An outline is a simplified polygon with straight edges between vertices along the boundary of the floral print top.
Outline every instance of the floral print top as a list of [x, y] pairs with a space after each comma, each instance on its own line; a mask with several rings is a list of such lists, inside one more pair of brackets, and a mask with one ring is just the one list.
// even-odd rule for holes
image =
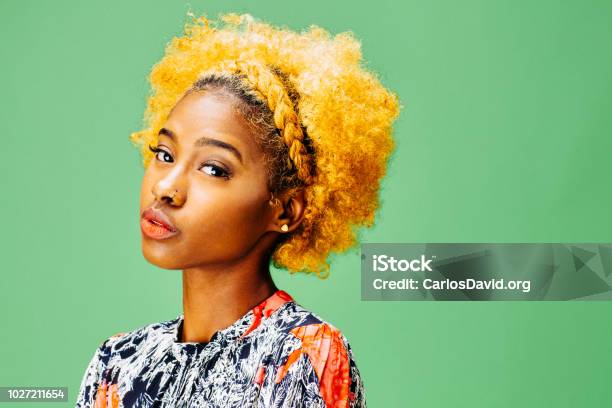
[[274, 294], [249, 311], [229, 327], [215, 332], [208, 343], [179, 342], [184, 315], [171, 320], [148, 325], [130, 332], [113, 336], [102, 343], [93, 356], [82, 379], [76, 406], [97, 408], [202, 407], [274, 407], [345, 408], [366, 407], [363, 384], [348, 341], [338, 329], [302, 307], [285, 291], [277, 290]]

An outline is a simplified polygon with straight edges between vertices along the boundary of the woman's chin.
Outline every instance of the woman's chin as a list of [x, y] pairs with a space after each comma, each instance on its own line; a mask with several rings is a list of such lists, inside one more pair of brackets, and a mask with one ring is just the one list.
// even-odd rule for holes
[[166, 248], [155, 248], [143, 242], [142, 247], [142, 252], [145, 259], [150, 263], [160, 268], [165, 269], [169, 269], [173, 270], [184, 269], [182, 263], [176, 258], [176, 254], [174, 254]]

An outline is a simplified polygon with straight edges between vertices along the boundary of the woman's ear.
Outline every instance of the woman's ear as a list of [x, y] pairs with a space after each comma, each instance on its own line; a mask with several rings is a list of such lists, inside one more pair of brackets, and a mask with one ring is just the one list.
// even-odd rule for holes
[[286, 233], [291, 232], [298, 228], [304, 216], [306, 203], [303, 189], [297, 189], [281, 193], [274, 202], [275, 210], [272, 222], [271, 229], [281, 233]]

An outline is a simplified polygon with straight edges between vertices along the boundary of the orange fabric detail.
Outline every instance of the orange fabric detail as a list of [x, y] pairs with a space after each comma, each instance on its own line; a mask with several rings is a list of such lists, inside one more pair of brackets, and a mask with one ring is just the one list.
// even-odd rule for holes
[[297, 327], [290, 332], [302, 340], [301, 348], [294, 351], [290, 354], [285, 364], [279, 369], [275, 382], [279, 383], [287, 373], [290, 367], [303, 353], [307, 354], [319, 381], [320, 392], [327, 407], [340, 408], [349, 407], [349, 389], [350, 385], [349, 360], [347, 351], [343, 344], [340, 331], [328, 324], [321, 323]]
[[262, 385], [265, 377], [265, 366], [260, 366], [257, 371], [254, 381], [257, 384]]
[[274, 294], [253, 308], [252, 311], [254, 315], [254, 319], [250, 327], [245, 331], [241, 337], [245, 337], [259, 326], [263, 317], [267, 318], [282, 305], [293, 299], [288, 293], [282, 290], [277, 290]]
[[281, 382], [290, 367], [301, 355], [303, 351], [302, 349], [297, 349], [292, 352], [288, 357], [286, 363], [278, 370], [277, 375], [275, 380], [275, 384]]
[[250, 327], [243, 333], [241, 337], [243, 337], [247, 336], [247, 335], [258, 327], [261, 321], [262, 317], [262, 313], [263, 307], [259, 305], [252, 309], [254, 317], [254, 319]]
[[111, 394], [110, 396], [111, 400], [111, 404], [110, 408], [119, 408], [119, 403], [120, 399], [118, 393], [117, 384], [111, 384], [109, 389], [110, 389]]
[[[117, 388], [117, 384], [107, 384], [106, 380], [103, 380], [99, 386], [96, 393], [95, 399], [94, 408], [119, 408], [120, 399]], [[109, 394], [106, 392], [110, 392], [110, 405], [107, 405]]]
[[94, 408], [107, 408], [106, 400], [107, 398], [107, 387], [106, 380], [103, 380], [102, 382], [97, 389], [95, 401]]

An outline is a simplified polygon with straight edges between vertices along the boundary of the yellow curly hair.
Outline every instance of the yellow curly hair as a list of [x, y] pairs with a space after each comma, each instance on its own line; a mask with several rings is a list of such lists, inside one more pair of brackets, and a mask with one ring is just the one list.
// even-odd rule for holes
[[154, 66], [149, 78], [152, 87], [145, 114], [145, 129], [131, 134], [130, 139], [141, 150], [144, 168], [148, 167], [153, 154], [147, 146], [157, 144], [157, 134], [173, 107], [183, 95], [193, 89], [198, 80], [217, 75], [232, 75], [248, 86], [254, 99], [265, 103], [277, 133], [285, 146], [286, 168], [285, 181], [275, 185], [282, 189], [300, 187], [304, 189], [306, 204], [305, 214], [299, 228], [284, 238], [275, 248], [271, 258], [274, 266], [292, 272], [313, 272], [323, 279], [329, 275], [328, 255], [332, 252], [343, 252], [355, 246], [360, 226], [372, 227], [379, 204], [378, 194], [381, 180], [385, 176], [388, 160], [395, 146], [392, 136], [392, 123], [398, 116], [400, 107], [397, 95], [383, 87], [377, 77], [362, 66], [361, 44], [350, 31], [331, 36], [326, 30], [314, 25], [300, 34], [285, 28], [278, 28], [257, 20], [250, 15], [227, 14], [220, 17], [222, 22], [212, 21], [203, 16], [186, 23], [184, 35], [171, 40], [162, 59]]

